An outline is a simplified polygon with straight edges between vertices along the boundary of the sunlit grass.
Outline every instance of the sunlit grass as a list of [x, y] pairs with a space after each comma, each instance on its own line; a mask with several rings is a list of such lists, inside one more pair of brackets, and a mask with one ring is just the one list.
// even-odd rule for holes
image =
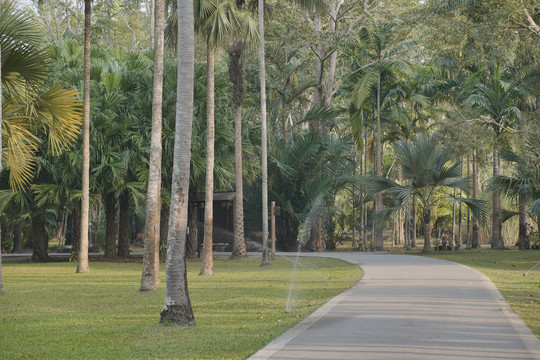
[[141, 264], [103, 263], [91, 263], [91, 271], [87, 274], [75, 274], [75, 265], [71, 263], [58, 263], [40, 264], [6, 262], [3, 267], [6, 295], [0, 298], [0, 359], [244, 359], [334, 296], [353, 285], [361, 276], [360, 268], [337, 260], [320, 258], [299, 259], [302, 265], [297, 268], [292, 294], [294, 298], [292, 311], [285, 312], [293, 264], [288, 258], [274, 260], [271, 267], [259, 267], [260, 259], [215, 261], [215, 276], [198, 277], [200, 263], [188, 263], [188, 278], [190, 295], [196, 318], [197, 327], [183, 328], [159, 325], [159, 315], [164, 299], [165, 273], [161, 271], [162, 282], [154, 293], [138, 293], [141, 271]]

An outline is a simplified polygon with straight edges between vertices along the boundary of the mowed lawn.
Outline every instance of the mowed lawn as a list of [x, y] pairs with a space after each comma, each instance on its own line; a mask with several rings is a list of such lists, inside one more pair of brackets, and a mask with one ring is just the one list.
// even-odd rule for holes
[[[142, 266], [135, 263], [114, 263], [92, 262], [88, 274], [75, 274], [76, 263], [54, 263], [42, 264], [7, 262], [3, 264], [5, 295], [0, 298], [0, 359], [244, 359], [303, 318], [337, 294], [350, 287], [362, 277], [358, 267], [337, 260], [320, 258], [300, 258], [293, 277], [294, 258], [278, 258], [268, 267], [260, 267], [260, 259], [238, 260], [221, 260], [215, 262], [215, 276], [198, 276], [200, 263], [188, 263], [188, 284], [197, 326], [188, 328], [161, 325], [158, 318], [165, 298], [165, 272], [162, 263], [161, 282], [156, 292], [142, 293], [138, 292]], [[291, 311], [284, 311], [290, 294]]]
[[457, 252], [435, 252], [429, 255], [435, 257], [463, 264], [478, 270], [490, 278], [512, 308], [539, 339], [540, 337], [540, 251], [534, 250], [483, 250], [461, 250]]

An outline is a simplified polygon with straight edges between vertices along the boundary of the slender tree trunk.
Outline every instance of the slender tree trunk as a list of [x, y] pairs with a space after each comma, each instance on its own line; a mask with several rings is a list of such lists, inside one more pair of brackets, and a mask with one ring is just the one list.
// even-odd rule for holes
[[[382, 176], [382, 143], [381, 134], [382, 136], [381, 125], [380, 107], [381, 97], [381, 74], [380, 63], [378, 66], [377, 91], [377, 119], [376, 142], [376, 164], [375, 168], [377, 176]], [[375, 237], [375, 246], [376, 250], [383, 250], [384, 246], [383, 239], [383, 221], [376, 221], [374, 225]], [[374, 218], [376, 217], [378, 212], [382, 211], [382, 193], [377, 193], [375, 196], [375, 211]]]
[[119, 218], [118, 241], [118, 256], [125, 258], [130, 256], [129, 248], [130, 246], [130, 237], [129, 214], [129, 193], [126, 189], [119, 195]]
[[154, 47], [154, 71], [152, 105], [152, 127], [150, 157], [148, 186], [147, 188], [146, 211], [144, 234], [144, 243], [143, 266], [141, 280], [140, 291], [153, 291], [159, 283], [159, 266], [160, 218], [161, 184], [162, 138], [162, 115], [163, 81], [164, 41], [164, 0], [155, 0], [154, 15], [149, 18], [153, 19], [154, 27], [151, 29], [154, 34], [152, 38]]
[[117, 219], [118, 211], [116, 204], [117, 200], [114, 193], [107, 193], [105, 196], [105, 203], [106, 225], [106, 240], [104, 254], [105, 258], [114, 258], [116, 255], [116, 242], [118, 234], [118, 223]]
[[[491, 245], [491, 249], [500, 248], [500, 243], [502, 222], [502, 218], [500, 217], [501, 207], [501, 201], [500, 192], [497, 190], [493, 190], [492, 199], [492, 207], [493, 211], [492, 216], [492, 228]], [[493, 177], [500, 175], [498, 157], [498, 146], [496, 141], [495, 147], [493, 151]]]
[[525, 249], [530, 249], [530, 241], [527, 232], [527, 205], [525, 197], [521, 196], [519, 198], [519, 238], [520, 242]]
[[[359, 233], [358, 250], [361, 251], [365, 251], [365, 242], [364, 244], [365, 239], [363, 235], [364, 225], [363, 221], [364, 215], [364, 198], [362, 189], [360, 189], [359, 194], [359, 225], [360, 223]], [[362, 176], [364, 167], [363, 160], [363, 156], [362, 152], [360, 155], [360, 173]], [[364, 143], [364, 147], [368, 146]]]
[[412, 210], [412, 231], [411, 248], [415, 248], [416, 247], [417, 229], [417, 195], [413, 193]]
[[410, 227], [411, 215], [410, 203], [411, 202], [407, 201], [405, 215], [405, 247], [408, 251], [409, 250], [411, 249], [410, 238], [411, 233], [410, 231], [411, 225]]
[[245, 244], [244, 231], [243, 188], [242, 140], [242, 105], [244, 88], [243, 79], [243, 62], [242, 57], [244, 46], [243, 42], [236, 39], [228, 49], [228, 53], [230, 57], [229, 74], [233, 90], [233, 102], [235, 114], [235, 185], [236, 197], [234, 211], [234, 242], [231, 258], [247, 258], [247, 253]]
[[[451, 241], [450, 246], [452, 250], [455, 250], [456, 246], [455, 234], [456, 216], [456, 207], [455, 200], [452, 205], [452, 224], [451, 233], [452, 231], [451, 237]], [[454, 198], [456, 197], [456, 192], [455, 188], [453, 192]]]
[[178, 22], [177, 52], [178, 58], [177, 103], [172, 184], [171, 189], [171, 206], [167, 247], [166, 282], [166, 290], [164, 307], [161, 313], [161, 323], [186, 326], [196, 324], [189, 297], [185, 256], [188, 207], [192, 127], [193, 105], [194, 59], [194, 21], [193, 2], [188, 0], [177, 0]]
[[259, 50], [260, 72], [260, 90], [261, 112], [261, 140], [262, 184], [262, 244], [263, 246], [261, 266], [265, 266], [270, 265], [270, 259], [268, 245], [268, 235], [269, 237], [268, 224], [269, 217], [268, 210], [268, 180], [267, 157], [267, 135], [266, 112], [266, 89], [265, 54], [264, 23], [264, 0], [258, 0], [258, 11], [259, 29], [260, 41]]
[[35, 262], [46, 262], [50, 259], [47, 252], [48, 240], [44, 220], [44, 216], [41, 214], [33, 214], [31, 218], [31, 222], [33, 245], [33, 249], [32, 260]]
[[160, 235], [159, 246], [159, 255], [164, 258], [166, 256], [167, 242], [168, 227], [169, 221], [169, 216], [170, 208], [168, 204], [161, 200], [160, 211], [161, 215], [160, 216], [160, 227], [159, 231]]
[[424, 206], [423, 212], [424, 232], [424, 243], [423, 252], [430, 252], [433, 250], [431, 244], [431, 230], [430, 226], [431, 216], [431, 210], [425, 201]]
[[186, 246], [187, 258], [196, 258], [197, 256], [196, 249], [198, 233], [197, 218], [197, 210], [196, 205], [189, 205], [190, 210], [188, 213], [188, 223], [189, 229], [188, 240]]
[[23, 248], [23, 232], [20, 226], [16, 226], [14, 233], [14, 236], [13, 253], [18, 253], [22, 252]]
[[71, 240], [72, 248], [72, 256], [73, 254], [77, 260], [79, 258], [80, 250], [80, 243], [81, 245], [80, 238], [81, 238], [80, 233], [81, 227], [80, 223], [81, 219], [80, 211], [80, 207], [75, 207], [72, 214], [72, 236]]
[[85, 273], [89, 271], [88, 258], [88, 236], [89, 214], [89, 162], [90, 152], [89, 148], [90, 116], [90, 53], [91, 19], [91, 0], [84, 0], [85, 7], [84, 14], [85, 14], [84, 27], [84, 71], [83, 94], [83, 125], [82, 134], [83, 138], [82, 173], [82, 187], [80, 233], [80, 243], [78, 257], [77, 273]]
[[[478, 169], [477, 162], [476, 149], [473, 149], [472, 158], [472, 170], [473, 184], [472, 195], [473, 199], [478, 199]], [[472, 218], [472, 231], [471, 248], [480, 248], [479, 229], [479, 221], [473, 213]]]
[[[456, 244], [456, 250], [459, 250], [461, 246], [462, 242], [462, 202], [459, 203], [458, 216], [458, 238]], [[460, 189], [460, 198], [462, 198], [462, 192]]]
[[213, 203], [214, 177], [214, 146], [215, 136], [214, 113], [214, 49], [207, 43], [207, 108], [207, 130], [206, 135], [207, 139], [206, 148], [206, 176], [205, 189], [204, 236], [203, 255], [200, 275], [211, 275], [214, 273], [213, 258]]

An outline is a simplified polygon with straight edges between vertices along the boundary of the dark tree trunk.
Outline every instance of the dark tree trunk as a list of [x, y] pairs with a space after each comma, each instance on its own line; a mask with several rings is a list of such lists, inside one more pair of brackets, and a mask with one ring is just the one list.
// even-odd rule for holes
[[116, 255], [116, 243], [118, 232], [118, 227], [117, 216], [118, 212], [116, 206], [116, 199], [113, 193], [109, 193], [105, 195], [105, 203], [106, 225], [106, 238], [105, 249], [104, 254], [105, 258], [114, 258]]
[[199, 237], [197, 223], [197, 206], [192, 203], [189, 207], [190, 208], [188, 222], [189, 231], [188, 238], [186, 244], [186, 256], [189, 258], [197, 258], [197, 251], [196, 253], [197, 246], [197, 238]]
[[80, 207], [76, 206], [73, 211], [72, 216], [72, 234], [71, 238], [72, 250], [72, 254], [74, 254], [75, 259], [78, 259], [78, 255], [80, 250], [81, 243], [81, 238], [80, 233], [81, 227], [80, 220], [81, 222]]
[[412, 233], [411, 244], [411, 248], [415, 248], [416, 247], [417, 227], [417, 195], [413, 193], [412, 210]]
[[[473, 149], [472, 160], [473, 187], [472, 194], [473, 199], [477, 199], [478, 193], [478, 171], [476, 151], [477, 150]], [[471, 248], [480, 248], [479, 233], [479, 222], [477, 218], [473, 214], [472, 219], [472, 231]]]
[[530, 241], [529, 237], [527, 233], [527, 224], [526, 226], [527, 218], [527, 207], [525, 199], [521, 195], [519, 198], [519, 241], [521, 245], [526, 249], [530, 249]]
[[14, 234], [13, 247], [12, 252], [15, 253], [21, 252], [23, 249], [23, 232], [22, 230], [18, 225], [15, 229]]
[[428, 252], [432, 251], [431, 240], [431, 230], [430, 226], [431, 216], [431, 209], [425, 203], [424, 206], [423, 212], [424, 232], [424, 243], [423, 252]]
[[130, 245], [130, 238], [131, 238], [129, 222], [129, 192], [125, 190], [120, 194], [119, 201], [119, 217], [118, 240], [118, 257], [129, 257], [130, 255], [129, 249]]
[[[167, 250], [167, 237], [169, 226], [168, 228], [169, 222], [169, 216], [170, 208], [165, 202], [161, 201], [161, 205], [160, 226], [160, 235], [159, 252], [160, 256], [165, 257]], [[190, 230], [191, 232], [191, 227]]]
[[44, 217], [41, 213], [36, 215], [32, 215], [31, 220], [32, 235], [33, 251], [32, 260], [35, 262], [47, 262], [49, 259], [47, 251], [48, 243], [48, 239], [45, 227], [44, 221]]

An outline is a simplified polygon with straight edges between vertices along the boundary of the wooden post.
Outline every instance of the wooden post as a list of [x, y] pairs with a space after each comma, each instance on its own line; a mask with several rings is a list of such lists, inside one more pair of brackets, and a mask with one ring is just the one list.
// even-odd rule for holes
[[275, 203], [273, 200], [271, 203], [271, 212], [270, 210], [271, 216], [271, 260], [275, 260], [275, 239], [276, 241], [275, 232]]

